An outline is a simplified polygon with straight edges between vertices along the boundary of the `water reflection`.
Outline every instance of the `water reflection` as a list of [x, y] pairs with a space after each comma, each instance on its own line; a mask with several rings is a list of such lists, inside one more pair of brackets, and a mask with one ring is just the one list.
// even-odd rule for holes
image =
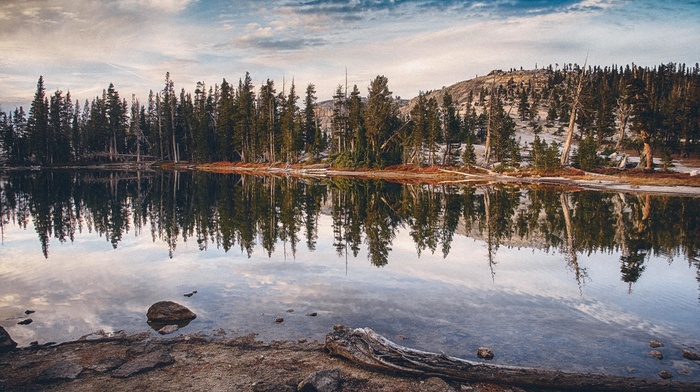
[[[209, 331], [220, 328], [238, 333], [259, 333], [260, 339], [321, 339], [333, 324], [372, 327], [407, 346], [474, 359], [475, 345], [489, 345], [497, 351], [496, 363], [627, 374], [630, 367], [655, 378], [661, 365], [677, 363], [690, 373], [681, 377], [698, 379], [700, 373], [680, 358], [680, 347], [697, 346], [699, 199], [505, 186], [404, 185], [379, 181], [317, 180], [194, 173], [152, 172], [133, 173], [56, 171], [7, 174], [0, 182], [3, 243], [0, 247], [0, 323], [23, 346], [32, 341], [66, 341], [100, 329], [144, 331], [146, 309], [157, 300], [173, 300], [188, 305], [199, 316], [182, 332]], [[668, 343], [667, 359], [661, 362], [646, 355], [651, 337]], [[17, 325], [26, 309], [36, 310], [30, 326]], [[276, 316], [284, 316], [284, 325], [273, 323]], [[196, 289], [196, 296], [182, 297]]]
[[523, 246], [562, 251], [579, 284], [586, 280], [586, 270], [578, 265], [577, 254], [620, 251], [620, 278], [631, 287], [645, 272], [645, 261], [649, 255], [664, 256], [670, 261], [680, 255], [700, 271], [700, 198], [639, 195], [503, 186], [460, 187], [449, 185], [404, 185], [383, 181], [321, 180], [173, 172], [146, 172], [142, 173], [43, 171], [32, 173], [11, 173], [3, 180], [0, 206], [4, 221], [24, 227], [32, 219], [45, 258], [50, 256], [50, 237], [62, 242], [74, 241], [76, 233], [85, 230], [98, 233], [116, 249], [127, 232], [144, 235], [143, 230], [149, 230], [153, 240], [160, 239], [166, 244], [171, 258], [180, 241], [195, 241], [200, 251], [212, 246], [228, 251], [237, 246], [250, 257], [258, 243], [270, 257], [281, 242], [285, 257], [294, 258], [301, 241], [311, 252], [317, 247], [319, 214], [332, 216], [333, 245], [338, 255], [356, 257], [364, 243], [370, 263], [379, 267], [386, 265], [398, 228], [408, 228], [419, 258], [423, 252], [450, 254], [454, 234], [458, 232], [486, 242], [486, 258], [492, 273], [496, 274], [497, 254], [500, 246], [517, 247]]

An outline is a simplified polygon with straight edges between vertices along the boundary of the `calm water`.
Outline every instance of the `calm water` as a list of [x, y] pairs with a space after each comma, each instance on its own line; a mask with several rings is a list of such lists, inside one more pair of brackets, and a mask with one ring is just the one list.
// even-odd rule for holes
[[[159, 300], [172, 300], [190, 307], [199, 317], [177, 333], [236, 334], [258, 333], [261, 340], [305, 338], [323, 340], [334, 324], [370, 328], [402, 345], [474, 360], [477, 346], [489, 346], [496, 352], [494, 363], [653, 377], [661, 370], [671, 371], [677, 380], [700, 381], [700, 365], [682, 358], [680, 348], [700, 348], [700, 198], [659, 197], [583, 191], [492, 186], [470, 187], [402, 185], [378, 181], [310, 180], [182, 173], [56, 172], [9, 173], [1, 177], [2, 244], [0, 248], [0, 323], [20, 345], [71, 340], [96, 331], [146, 331], [146, 308]], [[651, 338], [665, 343], [663, 361], [647, 355]], [[34, 321], [28, 325], [16, 324], [28, 317]]]

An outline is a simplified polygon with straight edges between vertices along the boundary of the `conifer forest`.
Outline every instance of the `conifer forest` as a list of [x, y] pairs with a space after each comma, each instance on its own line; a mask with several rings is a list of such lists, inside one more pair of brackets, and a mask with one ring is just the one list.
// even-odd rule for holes
[[[314, 83], [301, 91], [293, 84], [281, 88], [269, 79], [256, 89], [248, 72], [234, 85], [225, 79], [212, 86], [199, 81], [193, 91], [177, 89], [168, 72], [161, 90], [151, 91], [144, 101], [133, 95], [127, 99], [111, 84], [92, 100], [74, 101], [69, 91], [46, 92], [44, 77], [39, 77], [31, 106], [0, 113], [0, 162], [14, 166], [54, 166], [100, 162], [175, 162], [311, 163], [323, 161], [342, 168], [363, 167], [382, 168], [397, 164], [459, 166], [499, 162], [502, 167], [517, 167], [525, 163], [547, 170], [569, 164], [588, 171], [610, 164], [605, 158], [614, 151], [627, 150], [638, 152], [641, 168], [652, 169], [653, 158], [670, 159], [671, 155], [697, 156], [700, 151], [700, 67], [669, 63], [653, 67], [556, 65], [529, 72], [542, 76], [518, 82], [508, 78], [509, 72], [495, 71], [485, 78], [494, 81], [457, 98], [446, 89], [439, 96], [425, 91], [409, 102], [393, 96], [387, 77], [379, 76], [369, 82], [365, 96], [358, 86], [338, 86], [330, 102], [319, 103]], [[534, 142], [524, 145], [515, 138], [516, 123], [525, 124], [538, 136], [546, 126], [563, 135], [568, 127], [576, 145], [568, 158], [568, 146], [535, 137]], [[478, 158], [473, 146], [484, 145], [486, 153]]]

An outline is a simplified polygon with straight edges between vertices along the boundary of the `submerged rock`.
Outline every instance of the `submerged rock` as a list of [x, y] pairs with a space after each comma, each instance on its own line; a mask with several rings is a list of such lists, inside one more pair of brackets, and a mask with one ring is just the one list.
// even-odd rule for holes
[[660, 359], [660, 360], [664, 358], [663, 353], [657, 350], [651, 350], [653, 351], [649, 351], [648, 354], [655, 358]]
[[158, 333], [164, 335], [176, 332], [179, 328], [179, 326], [175, 324], [170, 324], [161, 328], [157, 331]]
[[3, 327], [0, 326], [0, 352], [12, 350], [12, 349], [16, 348], [17, 344], [18, 343], [14, 342], [10, 336]]
[[186, 307], [171, 301], [162, 301], [154, 304], [147, 310], [147, 317], [149, 322], [167, 322], [171, 321], [175, 322], [180, 321], [191, 320], [196, 318], [196, 314]]
[[488, 360], [492, 360], [494, 357], [494, 353], [492, 349], [485, 347], [479, 347], [477, 351], [477, 356], [480, 358]]
[[682, 349], [682, 356], [687, 359], [692, 360], [700, 360], [700, 354], [697, 353], [687, 349]]
[[651, 340], [650, 343], [650, 347], [653, 348], [659, 348], [664, 347], [664, 344], [660, 342], [657, 340]]

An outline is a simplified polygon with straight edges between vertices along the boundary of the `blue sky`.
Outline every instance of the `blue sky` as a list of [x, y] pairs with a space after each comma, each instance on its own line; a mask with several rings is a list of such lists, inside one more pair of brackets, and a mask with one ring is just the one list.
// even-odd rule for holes
[[169, 71], [177, 89], [193, 91], [198, 80], [210, 86], [221, 83], [223, 78], [235, 83], [249, 71], [257, 89], [267, 78], [274, 80], [279, 92], [293, 80], [302, 93], [308, 83], [315, 83], [319, 99], [330, 99], [338, 85], [345, 83], [346, 66], [350, 86], [356, 83], [363, 93], [375, 75], [387, 75], [391, 91], [404, 98], [413, 98], [420, 91], [436, 89], [498, 69], [543, 67], [551, 64], [582, 63], [588, 53], [588, 63], [596, 65], [626, 64], [653, 65], [670, 62], [693, 64], [700, 61], [700, 0], [673, 1], [645, 0], [443, 0], [256, 0], [225, 1], [221, 0], [0, 0], [0, 107], [6, 112], [20, 105], [27, 107], [34, 93], [38, 77], [43, 74], [49, 94], [58, 89], [70, 92], [75, 100], [93, 99], [112, 82], [123, 98], [130, 100], [133, 93], [144, 103], [149, 90], [163, 89], [165, 73]]

